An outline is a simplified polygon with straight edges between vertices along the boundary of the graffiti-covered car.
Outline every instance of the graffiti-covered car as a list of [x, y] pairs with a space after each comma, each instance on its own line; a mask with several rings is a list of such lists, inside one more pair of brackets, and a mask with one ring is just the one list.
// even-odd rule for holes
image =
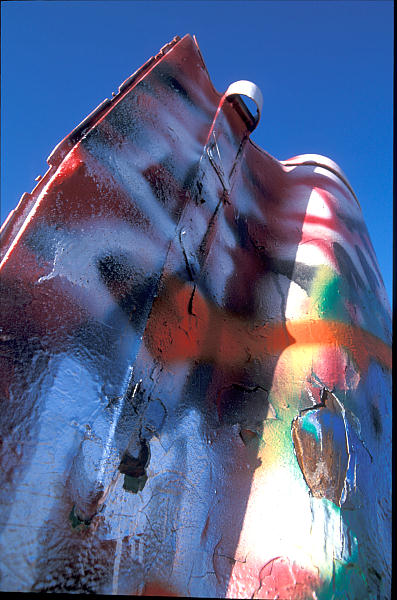
[[[302, 155], [283, 161], [276, 160], [249, 139], [262, 111], [261, 93], [253, 83], [235, 82], [222, 94], [214, 90], [195, 38], [175, 38], [136, 72], [57, 146], [48, 159], [49, 169], [31, 194], [25, 194], [2, 228], [1, 393], [2, 397], [1, 504], [1, 590], [247, 598], [389, 598], [391, 534], [390, 508], [391, 468], [391, 316], [381, 276], [357, 198], [339, 166], [321, 155]], [[257, 105], [256, 115], [247, 107], [247, 96]]]

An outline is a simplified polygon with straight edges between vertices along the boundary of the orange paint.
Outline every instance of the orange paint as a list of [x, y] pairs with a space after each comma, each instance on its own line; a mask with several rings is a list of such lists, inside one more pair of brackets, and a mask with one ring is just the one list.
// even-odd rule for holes
[[341, 346], [345, 348], [351, 353], [361, 372], [365, 372], [368, 368], [370, 359], [374, 358], [389, 369], [392, 367], [392, 357], [391, 348], [379, 338], [368, 332], [356, 326], [337, 321], [315, 320], [304, 320], [300, 321], [291, 321], [287, 322], [287, 328], [289, 332], [295, 339], [295, 344], [310, 344], [333, 345]]
[[[262, 358], [266, 355], [273, 356], [281, 354], [284, 349], [292, 345], [314, 344], [343, 347], [351, 354], [361, 372], [367, 371], [371, 357], [390, 369], [392, 364], [391, 348], [378, 338], [370, 333], [353, 325], [335, 321], [305, 319], [301, 320], [290, 320], [285, 323], [259, 325], [222, 310], [213, 303], [206, 301], [200, 292], [196, 290], [191, 301], [193, 285], [171, 277], [154, 304], [145, 333], [145, 343], [153, 354], [164, 363], [190, 360], [200, 360], [206, 362], [214, 362], [220, 365], [234, 366], [245, 363], [250, 358]], [[192, 315], [188, 311], [189, 301], [192, 307]]]

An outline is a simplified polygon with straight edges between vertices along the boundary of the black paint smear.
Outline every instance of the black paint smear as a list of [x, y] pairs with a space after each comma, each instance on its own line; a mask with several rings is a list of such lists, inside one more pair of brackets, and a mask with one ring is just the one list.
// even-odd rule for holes
[[35, 253], [37, 259], [40, 258], [49, 263], [53, 263], [55, 259], [56, 251], [57, 246], [60, 240], [60, 235], [58, 231], [58, 227], [54, 225], [40, 225], [27, 232], [27, 234], [24, 240], [24, 244]]
[[119, 466], [119, 471], [125, 475], [123, 488], [127, 491], [135, 493], [143, 489], [147, 480], [147, 476], [146, 469], [149, 463], [150, 457], [150, 449], [148, 444], [145, 439], [140, 439], [140, 450], [137, 458], [133, 457], [127, 450], [123, 456]]
[[267, 417], [269, 408], [268, 391], [261, 386], [247, 386], [235, 383], [230, 386], [220, 391], [218, 401], [218, 415], [221, 423], [225, 423], [230, 425], [239, 424], [245, 428], [255, 430], [262, 427]]
[[370, 286], [374, 291], [378, 287], [379, 289], [379, 284], [378, 280], [375, 276], [373, 271], [369, 265], [363, 253], [358, 245], [355, 245], [355, 248], [362, 267], [367, 279]]
[[382, 433], [383, 429], [382, 422], [382, 418], [379, 410], [377, 406], [373, 404], [371, 404], [370, 408], [373, 427], [378, 438]]
[[122, 253], [107, 253], [97, 261], [97, 266], [101, 279], [115, 299], [118, 305], [129, 318], [135, 328], [139, 328], [147, 318], [148, 309], [152, 303], [155, 293], [159, 276], [148, 276], [141, 272], [132, 262], [132, 258], [126, 254]]
[[238, 239], [237, 243], [240, 248], [246, 249], [251, 246], [247, 220], [245, 217], [239, 215], [235, 217], [235, 222], [237, 226], [236, 237]]
[[352, 288], [358, 290], [362, 290], [367, 288], [364, 283], [353, 262], [348, 254], [344, 248], [337, 242], [333, 242], [333, 248], [334, 252], [341, 274]]

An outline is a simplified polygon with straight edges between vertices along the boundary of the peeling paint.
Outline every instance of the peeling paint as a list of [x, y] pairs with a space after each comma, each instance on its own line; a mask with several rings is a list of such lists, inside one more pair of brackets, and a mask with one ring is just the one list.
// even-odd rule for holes
[[292, 436], [298, 462], [306, 482], [313, 496], [319, 498], [326, 498], [340, 506], [350, 460], [350, 452], [345, 417], [345, 411], [335, 395], [324, 388], [321, 394], [321, 403], [307, 409], [301, 410], [299, 416], [292, 421]]

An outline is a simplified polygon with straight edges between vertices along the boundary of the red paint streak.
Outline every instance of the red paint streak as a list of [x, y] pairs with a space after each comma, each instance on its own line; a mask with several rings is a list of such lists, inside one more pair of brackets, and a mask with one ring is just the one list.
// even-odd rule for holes
[[322, 583], [317, 570], [311, 567], [304, 567], [285, 557], [276, 557], [268, 562], [261, 568], [257, 562], [235, 562], [229, 582], [227, 596], [232, 598], [239, 597], [266, 599], [278, 598], [284, 600], [306, 600], [313, 597], [313, 593], [320, 588]]
[[176, 597], [181, 595], [174, 590], [168, 586], [163, 584], [153, 582], [146, 584], [142, 593], [142, 596], [163, 596]]
[[260, 582], [260, 588], [254, 596], [256, 598], [270, 599], [275, 597], [280, 598], [289, 598], [292, 600], [305, 600], [312, 597], [312, 592], [319, 589], [320, 583], [320, 579], [317, 572], [300, 566], [283, 557], [278, 557], [268, 562], [262, 569], [259, 576]]
[[108, 169], [85, 150], [79, 143], [64, 162], [51, 183], [42, 202], [38, 206], [34, 225], [40, 223], [65, 227], [75, 231], [80, 229], [81, 224], [91, 219], [105, 219], [120, 220], [124, 222], [134, 224], [138, 223], [144, 231], [151, 225], [147, 218], [131, 199], [120, 183], [116, 181]]
[[[348, 390], [357, 378], [352, 380], [352, 375], [355, 370], [349, 370], [350, 358], [342, 346], [332, 346], [327, 345], [316, 347], [316, 356], [312, 358], [312, 363], [311, 367], [306, 366], [308, 380], [305, 385], [310, 387], [313, 397], [317, 398], [317, 403], [320, 403], [320, 390], [311, 384], [311, 372], [315, 371], [318, 380], [322, 382], [324, 386], [331, 390], [334, 387], [340, 390]], [[281, 371], [288, 378], [289, 363], [285, 363]]]
[[156, 299], [145, 333], [145, 341], [150, 350], [157, 358], [165, 363], [190, 360], [206, 361], [228, 366], [242, 364], [247, 361], [247, 348], [253, 358], [263, 358], [267, 355], [278, 355], [289, 346], [295, 345], [316, 344], [323, 346], [342, 346], [350, 352], [361, 372], [366, 372], [372, 357], [390, 369], [392, 363], [390, 347], [374, 335], [356, 326], [336, 321], [312, 320], [289, 321], [285, 323], [259, 325], [231, 314], [206, 301], [197, 289], [194, 295], [192, 315], [187, 310], [193, 287], [191, 285], [170, 277], [160, 296]]
[[[83, 307], [87, 304], [86, 299], [76, 286], [58, 276], [36, 284], [40, 277], [49, 273], [51, 266], [43, 260], [38, 260], [35, 254], [21, 241], [15, 248], [12, 259], [5, 264], [1, 273], [1, 282], [7, 292], [3, 297], [0, 326], [11, 335], [23, 338], [39, 337], [52, 335], [55, 339], [60, 340], [88, 317], [88, 310]], [[19, 267], [24, 264], [24, 268]]]

